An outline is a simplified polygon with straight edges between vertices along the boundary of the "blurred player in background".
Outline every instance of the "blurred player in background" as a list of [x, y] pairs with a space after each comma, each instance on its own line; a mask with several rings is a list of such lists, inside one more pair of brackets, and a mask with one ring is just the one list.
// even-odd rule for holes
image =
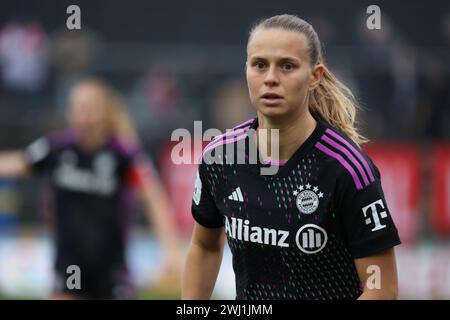
[[[356, 106], [352, 94], [324, 65], [320, 41], [312, 26], [296, 16], [282, 15], [264, 20], [251, 31], [247, 47], [247, 82], [251, 100], [257, 111], [257, 117], [245, 122], [223, 135], [216, 138], [205, 148], [196, 181], [191, 212], [196, 222], [183, 276], [182, 295], [184, 299], [209, 299], [221, 264], [225, 234], [233, 256], [233, 266], [236, 278], [236, 299], [397, 299], [398, 286], [395, 254], [393, 247], [401, 242], [386, 205], [377, 168], [358, 146], [365, 140], [357, 131], [354, 125]], [[235, 156], [229, 154], [229, 144], [243, 140], [249, 145], [257, 140], [261, 153], [257, 164], [236, 164]], [[260, 129], [279, 129], [279, 159], [268, 153], [274, 143]], [[275, 175], [261, 175], [261, 169], [270, 166], [279, 166]], [[226, 159], [228, 164], [207, 163], [207, 155]], [[249, 160], [251, 147], [247, 147], [244, 152]], [[228, 165], [229, 157], [235, 162]], [[265, 153], [266, 159], [260, 159]]]
[[[126, 263], [126, 246], [132, 220], [129, 205], [130, 189], [136, 190], [145, 207], [149, 219], [161, 243], [165, 260], [163, 266], [166, 275], [176, 276], [179, 269], [179, 244], [173, 216], [163, 188], [151, 163], [140, 148], [137, 136], [119, 95], [110, 86], [98, 79], [86, 79], [75, 86], [71, 93], [70, 106], [68, 118], [70, 126], [68, 130], [40, 138], [24, 150], [0, 153], [0, 176], [19, 177], [33, 173], [46, 175], [51, 186], [55, 216], [53, 220], [56, 242], [56, 282], [54, 295], [50, 298], [61, 299], [129, 299], [134, 297], [134, 291], [130, 281]], [[78, 265], [81, 271], [81, 289], [68, 289], [66, 285], [67, 269], [71, 265]]]

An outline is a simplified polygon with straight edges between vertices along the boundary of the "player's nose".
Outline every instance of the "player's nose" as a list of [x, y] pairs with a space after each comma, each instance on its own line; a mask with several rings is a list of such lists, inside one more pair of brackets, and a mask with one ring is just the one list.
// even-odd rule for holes
[[271, 87], [275, 86], [279, 84], [279, 78], [276, 67], [274, 66], [270, 66], [266, 73], [264, 80], [264, 84], [270, 87]]

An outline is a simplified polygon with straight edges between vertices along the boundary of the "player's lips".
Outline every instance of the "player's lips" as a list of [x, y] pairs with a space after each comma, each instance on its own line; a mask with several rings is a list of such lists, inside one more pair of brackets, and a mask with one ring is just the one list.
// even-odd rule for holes
[[281, 103], [283, 99], [284, 98], [280, 95], [274, 92], [265, 92], [261, 97], [262, 104], [263, 103], [267, 105], [277, 105]]

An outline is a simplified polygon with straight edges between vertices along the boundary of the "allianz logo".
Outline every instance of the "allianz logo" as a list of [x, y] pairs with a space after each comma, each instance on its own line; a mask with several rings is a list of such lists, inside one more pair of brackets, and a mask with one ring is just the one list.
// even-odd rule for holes
[[118, 181], [115, 176], [114, 171], [117, 165], [115, 160], [110, 154], [104, 153], [97, 156], [94, 160], [92, 169], [82, 169], [77, 166], [78, 159], [75, 153], [66, 150], [61, 156], [59, 163], [53, 174], [53, 178], [57, 186], [68, 189], [73, 191], [82, 192], [104, 196], [109, 196], [117, 190], [118, 186]]
[[[290, 232], [291, 231], [250, 225], [250, 220], [233, 217], [229, 217], [225, 216], [225, 231], [228, 237], [234, 239], [242, 241], [267, 245], [276, 246], [284, 248], [289, 248], [292, 242], [290, 238]], [[295, 242], [298, 248], [303, 252], [307, 254], [312, 254], [317, 253], [323, 249], [326, 245], [328, 238], [327, 232], [319, 226], [314, 224], [305, 224], [300, 227], [296, 233], [295, 238]]]

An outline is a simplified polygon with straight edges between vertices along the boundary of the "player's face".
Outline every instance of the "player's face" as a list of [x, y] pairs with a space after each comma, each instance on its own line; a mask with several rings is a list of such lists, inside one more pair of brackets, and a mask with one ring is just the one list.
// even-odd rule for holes
[[109, 125], [108, 120], [109, 119], [106, 105], [105, 96], [101, 89], [94, 85], [86, 84], [81, 84], [74, 89], [71, 95], [69, 120], [71, 125], [79, 132], [84, 135], [105, 134]]
[[260, 29], [255, 32], [248, 45], [247, 52], [247, 63], [246, 74], [250, 97], [252, 103], [260, 113], [267, 117], [290, 116], [304, 112], [306, 108], [307, 93], [315, 79], [308, 54], [308, 42], [306, 37], [301, 33], [279, 29]]

